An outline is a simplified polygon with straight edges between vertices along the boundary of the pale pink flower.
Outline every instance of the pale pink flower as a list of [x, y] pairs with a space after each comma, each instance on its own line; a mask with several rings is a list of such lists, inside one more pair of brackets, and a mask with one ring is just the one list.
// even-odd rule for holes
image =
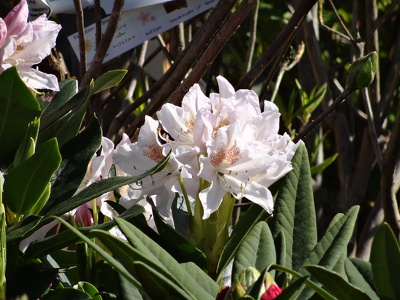
[[58, 80], [54, 75], [41, 72], [36, 68], [32, 67], [40, 62], [51, 53], [51, 49], [55, 46], [56, 39], [61, 26], [54, 22], [47, 20], [46, 16], [42, 15], [32, 22], [27, 22], [28, 10], [26, 0], [22, 0], [4, 19], [0, 21], [0, 73], [12, 66], [16, 66], [19, 74], [24, 82], [30, 87], [34, 89], [49, 89], [59, 91]]

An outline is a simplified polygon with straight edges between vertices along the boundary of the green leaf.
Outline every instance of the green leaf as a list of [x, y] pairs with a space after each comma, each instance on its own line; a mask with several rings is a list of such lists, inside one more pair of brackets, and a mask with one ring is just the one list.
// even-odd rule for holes
[[333, 155], [324, 160], [322, 163], [312, 167], [311, 170], [311, 175], [314, 175], [319, 173], [323, 171], [324, 170], [335, 161], [338, 155], [338, 153], [337, 153]]
[[[62, 249], [79, 241], [79, 237], [73, 232], [68, 230], [65, 230], [55, 235], [49, 236], [35, 242], [31, 243], [28, 247], [25, 252], [24, 259], [28, 261], [34, 258], [37, 258], [51, 253], [57, 250]], [[113, 221], [114, 220], [93, 226], [76, 228], [79, 232], [90, 238], [92, 238], [90, 231], [95, 229], [102, 230], [108, 230], [117, 224]], [[128, 220], [134, 217], [143, 213], [144, 211], [143, 207], [136, 205], [127, 210], [124, 214], [123, 213], [120, 217]]]
[[378, 300], [379, 298], [374, 290], [374, 286], [373, 279], [371, 264], [368, 262], [357, 258], [353, 258], [349, 259], [347, 258], [344, 264], [349, 283], [353, 285], [366, 293], [370, 298], [374, 300]]
[[88, 282], [87, 282], [82, 281], [78, 282], [78, 290], [80, 290], [86, 293], [94, 300], [102, 300], [102, 298], [100, 295], [98, 290], [95, 286]]
[[[6, 217], [4, 207], [2, 202], [1, 201], [1, 194], [0, 196], [0, 298], [5, 299], [5, 293], [6, 271]], [[1, 193], [1, 184], [2, 184], [0, 181], [0, 195]], [[1, 177], [0, 180], [1, 181]]]
[[[330, 270], [334, 268], [342, 257], [343, 253], [347, 253], [347, 247], [353, 233], [354, 228], [359, 208], [358, 206], [354, 206], [345, 214], [337, 214], [329, 226], [325, 234], [318, 243], [305, 261], [303, 265], [318, 265], [323, 266], [327, 269]], [[305, 289], [300, 296], [303, 299], [307, 299], [314, 292], [309, 289]], [[308, 273], [303, 267], [299, 270], [303, 274], [307, 275]]]
[[400, 272], [399, 274], [400, 266], [400, 250], [398, 242], [391, 228], [387, 223], [383, 223], [378, 229], [376, 233], [372, 244], [370, 260], [377, 293], [381, 299], [400, 299]]
[[271, 220], [271, 230], [275, 239], [280, 232], [284, 233], [285, 239], [286, 247], [285, 266], [294, 270], [298, 270], [313, 249], [317, 242], [317, 235], [316, 220], [310, 170], [307, 151], [303, 143], [301, 143], [298, 148], [295, 155], [292, 160], [293, 170], [284, 177], [283, 184], [279, 191], [275, 201], [274, 210], [274, 214]]
[[[143, 253], [124, 241], [104, 231], [95, 230], [91, 233], [106, 247], [112, 252], [114, 257], [124, 266], [125, 270], [131, 274], [139, 284], [135, 285], [142, 291], [150, 295], [155, 292], [154, 287], [148, 286], [148, 282], [158, 282], [157, 287], [161, 293], [166, 290], [180, 294], [185, 300], [189, 295], [182, 290], [180, 282], [167, 270], [166, 266], [160, 264], [158, 260], [154, 258], [151, 252]], [[139, 273], [138, 266], [139, 266], [141, 272], [145, 273], [145, 277], [141, 277]], [[165, 293], [161, 299], [168, 295]], [[115, 269], [119, 272], [121, 270]]]
[[80, 185], [86, 174], [89, 163], [101, 145], [102, 135], [101, 126], [96, 117], [93, 117], [87, 128], [78, 135], [62, 146], [61, 150], [61, 154], [63, 158], [55, 181], [52, 187], [50, 198], [46, 206], [41, 213], [46, 213], [48, 208], [61, 203], [72, 197]]
[[[324, 299], [329, 300], [337, 300], [336, 298], [332, 296], [332, 295], [312, 281], [307, 278], [310, 276], [304, 276], [301, 274], [289, 268], [284, 267], [280, 265], [271, 265], [270, 269], [274, 269], [278, 271], [285, 272], [293, 276], [294, 278], [302, 280], [306, 285], [314, 291], [320, 296]], [[301, 295], [297, 298], [300, 299], [309, 299], [307, 298], [301, 297]], [[300, 284], [299, 287], [301, 286]]]
[[114, 218], [120, 229], [124, 234], [132, 245], [140, 252], [147, 256], [148, 259], [161, 265], [166, 267], [172, 278], [175, 278], [179, 284], [189, 295], [193, 295], [197, 299], [214, 299], [218, 290], [218, 285], [214, 284], [214, 289], [211, 295], [207, 290], [206, 290], [201, 287], [205, 284], [200, 284], [193, 279], [179, 264], [174, 258], [134, 226], [126, 221], [118, 218]]
[[266, 278], [267, 269], [265, 268], [261, 273], [257, 280], [250, 286], [246, 292], [246, 296], [250, 296], [255, 299], [259, 299], [262, 294], [262, 290], [265, 286], [265, 280], [266, 282], [265, 276]]
[[179, 262], [191, 262], [195, 263], [200, 267], [205, 270], [207, 270], [207, 262], [205, 256], [201, 251], [191, 244], [181, 235], [177, 231], [164, 221], [164, 220], [159, 214], [156, 208], [153, 203], [151, 203], [153, 212], [153, 216], [159, 235], [169, 246], [167, 251]]
[[146, 177], [158, 172], [162, 170], [168, 162], [170, 156], [167, 156], [154, 167], [148, 171], [141, 175], [132, 177], [114, 177], [105, 179], [95, 182], [86, 188], [76, 195], [68, 199], [61, 203], [55, 203], [52, 205], [46, 206], [40, 213], [47, 216], [59, 216], [70, 211], [75, 208], [81, 205], [102, 195], [107, 192], [118, 189], [120, 187], [131, 184], [137, 182]]
[[188, 295], [185, 291], [169, 278], [162, 273], [155, 270], [146, 264], [139, 261], [134, 263], [137, 271], [137, 276], [148, 296], [152, 299], [202, 299], [200, 298], [194, 298]]
[[[277, 236], [276, 236], [274, 240], [276, 255], [277, 264], [284, 266], [286, 265], [286, 252], [287, 254], [286, 248], [286, 244], [284, 234], [283, 232], [279, 232]], [[280, 286], [284, 286], [287, 282], [286, 273], [282, 273], [278, 272], [275, 276], [275, 280]]]
[[85, 88], [75, 95], [59, 109], [57, 110], [48, 117], [49, 120], [42, 120], [42, 124], [39, 135], [38, 142], [42, 143], [50, 138], [57, 137], [60, 146], [61, 146], [75, 136], [76, 136], [81, 126], [83, 118], [85, 114], [90, 97], [88, 88]]
[[4, 199], [9, 209], [16, 214], [20, 215], [25, 214], [30, 211], [39, 200], [46, 188], [52, 176], [59, 166], [61, 161], [61, 156], [58, 149], [58, 145], [56, 140], [52, 139], [43, 144], [34, 155], [27, 160], [10, 170], [5, 179], [4, 190]]
[[322, 283], [323, 287], [328, 290], [331, 294], [339, 299], [344, 300], [351, 300], [355, 299], [366, 300], [370, 299], [365, 292], [352, 285], [348, 282], [339, 274], [322, 267], [318, 266], [304, 266], [307, 270], [318, 282]]
[[180, 264], [193, 279], [205, 290], [209, 293], [209, 294], [214, 295], [217, 288], [216, 282], [194, 263], [190, 262], [186, 263], [182, 263]]
[[37, 215], [47, 202], [50, 196], [51, 190], [51, 183], [49, 182], [43, 192], [39, 199], [35, 205], [29, 212], [30, 215]]
[[82, 241], [86, 242], [86, 243], [106, 260], [113, 268], [123, 276], [132, 284], [136, 287], [140, 289], [141, 289], [141, 285], [140, 284], [127, 270], [123, 264], [122, 264], [101, 247], [94, 242], [89, 238], [87, 237], [61, 218], [57, 217], [53, 217], [58, 220], [65, 226], [79, 237]]
[[233, 283], [243, 270], [250, 267], [254, 267], [261, 273], [271, 264], [276, 264], [276, 255], [273, 237], [267, 223], [262, 221], [255, 225], [242, 242], [238, 249], [233, 263], [232, 278]]
[[304, 284], [307, 279], [307, 277], [303, 277], [299, 279], [298, 279], [293, 282], [282, 291], [282, 293], [277, 296], [274, 300], [288, 300], [297, 299], [298, 292], [299, 293], [302, 289], [303, 284]]
[[22, 221], [12, 225], [12, 226], [8, 227], [7, 232], [7, 242], [10, 242], [16, 239], [20, 238], [24, 238], [24, 236], [31, 232], [35, 231], [38, 225], [43, 218], [42, 216], [37, 216], [31, 215], [26, 218], [22, 220]]
[[44, 297], [40, 299], [47, 300], [72, 300], [70, 299], [79, 300], [90, 300], [94, 299], [88, 293], [72, 288], [67, 287], [65, 288], [57, 289], [47, 294], [45, 297]]
[[218, 263], [217, 270], [217, 282], [221, 275], [223, 271], [226, 267], [233, 259], [240, 245], [247, 235], [256, 224], [260, 221], [264, 221], [269, 218], [269, 214], [262, 208], [259, 205], [253, 204], [244, 215], [240, 218], [238, 222], [234, 227], [229, 239], [222, 252]]
[[16, 151], [23, 139], [28, 128], [28, 124], [40, 115], [40, 106], [34, 97], [32, 93], [21, 79], [18, 74], [16, 67], [11, 67], [0, 74], [0, 130], [0, 166], [8, 165], [13, 159]]
[[40, 119], [38, 118], [28, 124], [28, 129], [22, 142], [18, 148], [18, 149], [15, 155], [14, 163], [14, 167], [26, 160], [34, 154], [39, 130], [40, 123]]
[[60, 90], [56, 93], [51, 101], [42, 114], [42, 118], [45, 119], [49, 118], [54, 112], [58, 110], [69, 100], [78, 92], [78, 81], [75, 79], [65, 79], [67, 80], [60, 81], [59, 84], [59, 88]]
[[98, 93], [102, 91], [110, 88], [114, 86], [120, 82], [126, 74], [128, 70], [112, 70], [103, 74], [98, 78], [94, 81], [94, 86], [92, 92], [94, 94]]

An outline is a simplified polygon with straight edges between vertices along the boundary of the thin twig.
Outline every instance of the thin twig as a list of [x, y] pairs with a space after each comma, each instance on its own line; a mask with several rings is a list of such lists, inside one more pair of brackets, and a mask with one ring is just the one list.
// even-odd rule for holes
[[236, 87], [236, 89], [241, 89], [250, 88], [254, 83], [257, 78], [262, 74], [269, 64], [273, 62], [275, 58], [281, 56], [288, 46], [293, 38], [299, 27], [305, 18], [308, 13], [317, 1], [318, 0], [303, 0], [295, 11], [288, 23], [279, 34], [274, 41], [270, 46], [261, 56], [251, 69], [241, 80]]
[[307, 135], [314, 129], [327, 117], [342, 103], [345, 99], [355, 91], [355, 89], [346, 88], [332, 103], [329, 107], [314, 120], [313, 120], [296, 136], [293, 140], [294, 143], [296, 143], [301, 139]]
[[381, 176], [381, 199], [385, 217], [385, 221], [389, 224], [394, 232], [396, 237], [400, 240], [400, 220], [399, 209], [396, 198], [394, 187], [395, 168], [398, 158], [400, 146], [400, 105], [397, 110], [396, 120], [393, 126], [393, 131], [384, 154], [383, 161]]
[[372, 28], [370, 30], [366, 36], [366, 38], [361, 40], [362, 41], [368, 41], [377, 29], [379, 29], [389, 18], [394, 12], [394, 11], [399, 4], [400, 4], [400, 0], [396, 0], [398, 1], [392, 3], [392, 4], [386, 11], [381, 18], [379, 18]]
[[164, 54], [168, 60], [169, 63], [172, 64], [174, 60], [171, 54], [168, 50], [165, 42], [163, 38], [159, 33], [156, 37], [162, 48], [162, 50]]
[[84, 28], [84, 22], [82, 5], [80, 0], [74, 0], [75, 9], [76, 15], [76, 22], [79, 40], [80, 60], [80, 74], [81, 78], [83, 78], [86, 72], [86, 42]]
[[82, 80], [80, 85], [80, 89], [81, 89], [89, 85], [90, 81], [97, 75], [102, 65], [105, 56], [111, 43], [119, 23], [122, 12], [122, 9], [124, 4], [124, 0], [115, 0], [114, 3], [111, 15], [110, 15], [106, 29], [102, 37], [98, 47], [95, 54], [93, 61], [90, 66]]
[[137, 79], [144, 66], [145, 58], [147, 51], [148, 41], [145, 41], [142, 45], [141, 47], [139, 56], [137, 64], [133, 72], [132, 80], [131, 81], [129, 85], [128, 90], [122, 105], [122, 109], [123, 109], [128, 106], [128, 104], [131, 100], [132, 98], [137, 85], [138, 80]]
[[361, 92], [362, 96], [366, 110], [367, 118], [368, 125], [371, 137], [371, 141], [376, 158], [380, 169], [382, 168], [383, 160], [382, 152], [379, 147], [378, 140], [378, 136], [376, 131], [374, 114], [372, 110], [372, 109], [368, 92], [366, 88], [365, 88], [361, 90]]
[[251, 19], [251, 23], [250, 28], [251, 28], [250, 32], [249, 45], [246, 55], [245, 64], [245, 68], [246, 72], [250, 71], [254, 52], [256, 42], [257, 32], [258, 14], [259, 8], [259, 4], [260, 0], [256, 0], [256, 6], [254, 7], [254, 11], [253, 15]]

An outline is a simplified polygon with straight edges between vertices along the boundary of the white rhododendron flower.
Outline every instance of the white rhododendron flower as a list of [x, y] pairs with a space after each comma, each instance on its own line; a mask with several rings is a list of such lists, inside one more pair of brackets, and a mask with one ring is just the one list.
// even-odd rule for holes
[[61, 26], [55, 22], [47, 20], [46, 16], [42, 15], [32, 22], [28, 22], [28, 7], [26, 0], [22, 0], [4, 19], [0, 19], [0, 73], [13, 66], [16, 66], [19, 74], [24, 82], [31, 88], [36, 89], [48, 89], [58, 91], [59, 87], [57, 77], [51, 74], [44, 73], [33, 67], [39, 63], [51, 53], [51, 49], [55, 46], [56, 39]]
[[193, 203], [198, 196], [202, 204], [205, 219], [218, 209], [226, 193], [237, 199], [245, 198], [261, 206], [269, 213], [273, 213], [273, 197], [268, 187], [292, 169], [291, 161], [299, 144], [293, 143], [287, 134], [280, 135], [278, 131], [280, 114], [275, 104], [265, 101], [262, 113], [258, 97], [254, 91], [248, 90], [235, 91], [233, 87], [225, 78], [218, 76], [219, 93], [212, 93], [207, 98], [196, 83], [185, 96], [180, 107], [166, 103], [157, 114], [159, 122], [148, 117], [139, 134], [137, 143], [124, 145], [114, 153], [114, 162], [126, 173], [133, 176], [141, 174], [153, 167], [171, 150], [171, 160], [164, 170], [145, 179], [132, 187], [124, 201], [139, 201], [145, 195], [156, 196], [156, 205], [166, 217], [170, 216], [170, 210], [175, 191], [182, 194], [184, 185], [187, 199]]
[[[146, 116], [145, 123], [142, 127], [136, 143], [124, 144], [117, 148], [114, 153], [114, 163], [126, 173], [131, 176], [136, 176], [141, 175], [156, 165], [165, 158], [164, 150], [158, 138], [158, 122], [154, 120], [150, 117]], [[178, 179], [180, 175], [180, 165], [175, 159], [173, 153], [168, 163], [163, 170], [143, 179], [135, 184], [130, 185], [130, 189], [122, 197], [120, 201], [123, 206], [128, 206], [123, 202], [130, 202], [134, 205], [146, 195], [151, 196], [157, 196], [153, 199], [157, 208], [162, 215], [166, 217], [170, 216], [170, 211], [174, 195], [172, 190], [172, 186]]]

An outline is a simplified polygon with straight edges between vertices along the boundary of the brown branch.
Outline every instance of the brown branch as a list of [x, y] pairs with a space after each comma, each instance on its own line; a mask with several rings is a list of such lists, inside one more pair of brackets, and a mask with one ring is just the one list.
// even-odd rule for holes
[[79, 40], [80, 60], [80, 77], [83, 78], [86, 72], [86, 44], [84, 26], [84, 22], [82, 5], [80, 0], [74, 0], [75, 9], [76, 15], [76, 22]]
[[115, 0], [114, 2], [113, 9], [111, 14], [104, 34], [101, 39], [98, 47], [96, 51], [94, 59], [82, 80], [80, 85], [80, 89], [81, 89], [89, 85], [90, 81], [95, 77], [96, 77], [100, 70], [105, 56], [111, 43], [119, 23], [122, 12], [122, 9], [124, 4], [124, 0]]
[[281, 56], [286, 49], [290, 42], [293, 38], [299, 27], [305, 18], [308, 13], [317, 1], [318, 0], [303, 0], [294, 13], [288, 23], [279, 34], [274, 41], [270, 46], [262, 55], [254, 65], [250, 71], [244, 76], [236, 87], [238, 89], [242, 89], [249, 88], [253, 85], [255, 81], [263, 72], [267, 68], [269, 64], [273, 62], [276, 57]]
[[400, 0], [396, 0], [398, 1], [392, 3], [392, 4], [380, 19], [377, 20], [374, 24], [369, 30], [367, 35], [365, 39], [361, 40], [364, 41], [368, 41], [372, 36], [375, 32], [377, 30], [390, 18], [396, 8], [400, 3]]
[[101, 15], [101, 9], [100, 0], [96, 0], [94, 1], [95, 13], [95, 22], [96, 34], [95, 32], [96, 40], [96, 49], [99, 47], [102, 36], [102, 32]]
[[184, 81], [177, 89], [173, 86], [166, 84], [163, 88], [163, 90], [156, 94], [150, 103], [146, 107], [137, 119], [133, 123], [127, 132], [130, 136], [143, 124], [145, 116], [153, 114], [167, 101], [176, 105], [180, 104], [183, 97], [188, 91], [190, 87], [200, 79], [224, 46], [248, 14], [253, 8], [255, 4], [255, 0], [243, 0], [237, 9], [228, 18], [225, 23], [216, 34], [212, 40], [201, 55], [188, 76]]
[[387, 145], [387, 148], [384, 154], [382, 167], [381, 178], [380, 185], [381, 183], [381, 197], [382, 205], [384, 212], [385, 220], [391, 227], [394, 232], [396, 237], [400, 240], [400, 222], [399, 207], [398, 207], [393, 185], [394, 181], [395, 168], [397, 160], [399, 154], [400, 144], [400, 106], [397, 111], [396, 121], [393, 127], [393, 131], [390, 139]]
[[349, 96], [356, 90], [352, 89], [346, 88], [332, 103], [329, 107], [314, 120], [313, 120], [296, 136], [293, 140], [294, 143], [296, 143], [301, 139], [307, 135], [314, 129], [327, 117]]
[[125, 110], [117, 115], [114, 119], [107, 134], [110, 138], [116, 135], [120, 128], [124, 125], [125, 121], [134, 110], [156, 94], [161, 93], [159, 96], [165, 99], [172, 93], [181, 82], [194, 63], [199, 57], [217, 31], [224, 23], [227, 17], [237, 1], [235, 0], [221, 0], [218, 3], [204, 25], [196, 34], [192, 41], [182, 53], [177, 57], [175, 61], [164, 75], [154, 84], [139, 98]]

